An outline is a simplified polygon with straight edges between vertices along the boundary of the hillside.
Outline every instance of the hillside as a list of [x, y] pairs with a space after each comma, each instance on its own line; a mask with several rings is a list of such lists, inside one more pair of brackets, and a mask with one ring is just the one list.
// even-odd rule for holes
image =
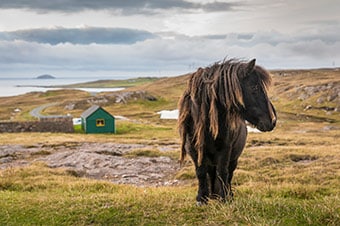
[[323, 120], [327, 120], [339, 122], [340, 106], [340, 70], [336, 69], [320, 69], [318, 70], [302, 70], [280, 71], [273, 71], [273, 86], [271, 90], [271, 97], [279, 112], [283, 113], [287, 113], [304, 116], [308, 116], [312, 118]]
[[[156, 112], [165, 109], [170, 110], [176, 108], [178, 100], [186, 85], [188, 75], [157, 79], [155, 78], [99, 81], [95, 82], [76, 85], [71, 86], [88, 87], [116, 87], [123, 86], [130, 87], [120, 92], [110, 93], [102, 93], [95, 96], [91, 96], [87, 93], [81, 91], [67, 90], [49, 91], [45, 93], [34, 93], [23, 95], [19, 97], [1, 98], [0, 109], [0, 120], [8, 120], [10, 116], [19, 119], [30, 117], [27, 114], [32, 107], [51, 102], [58, 102], [59, 105], [46, 110], [46, 114], [70, 114], [77, 117], [92, 104], [98, 104], [103, 106], [116, 115], [122, 115], [137, 118], [141, 117], [152, 118], [157, 116]], [[321, 120], [329, 120], [333, 122], [339, 122], [340, 97], [340, 70], [330, 69], [319, 69], [317, 70], [298, 70], [272, 71], [273, 79], [273, 84], [270, 90], [270, 96], [277, 109], [278, 113], [286, 116], [291, 115], [297, 115], [303, 117], [310, 117]], [[19, 115], [12, 115], [13, 108], [21, 108], [25, 110]]]

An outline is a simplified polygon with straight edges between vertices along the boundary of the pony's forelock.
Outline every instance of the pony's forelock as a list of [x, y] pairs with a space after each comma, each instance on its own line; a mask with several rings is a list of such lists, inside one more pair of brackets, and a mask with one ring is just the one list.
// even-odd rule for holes
[[254, 69], [257, 75], [262, 83], [264, 90], [265, 91], [267, 92], [271, 84], [272, 80], [272, 78], [268, 71], [259, 66], [255, 66], [255, 69]]

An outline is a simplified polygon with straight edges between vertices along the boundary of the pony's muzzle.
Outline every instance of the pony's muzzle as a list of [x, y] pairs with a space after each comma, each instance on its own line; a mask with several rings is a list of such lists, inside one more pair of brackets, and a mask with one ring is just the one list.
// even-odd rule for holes
[[263, 119], [262, 120], [260, 119], [256, 127], [261, 131], [265, 132], [270, 131], [271, 131], [275, 128], [277, 120], [276, 112], [274, 107], [273, 106], [271, 102], [268, 102], [268, 104], [269, 118]]
[[276, 113], [272, 114], [270, 118], [261, 118], [256, 125], [256, 128], [263, 132], [266, 132], [271, 131], [275, 128], [277, 120], [276, 114], [274, 114]]
[[256, 128], [263, 132], [267, 132], [271, 131], [275, 128], [276, 124], [276, 120], [272, 121], [265, 120], [267, 121], [259, 121], [257, 125], [256, 124]]

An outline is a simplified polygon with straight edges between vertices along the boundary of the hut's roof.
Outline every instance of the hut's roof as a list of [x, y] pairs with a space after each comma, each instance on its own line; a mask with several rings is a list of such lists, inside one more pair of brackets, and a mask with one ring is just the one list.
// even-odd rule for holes
[[96, 105], [94, 105], [92, 106], [83, 112], [81, 115], [82, 118], [86, 118], [89, 117], [89, 116], [100, 108], [100, 106]]

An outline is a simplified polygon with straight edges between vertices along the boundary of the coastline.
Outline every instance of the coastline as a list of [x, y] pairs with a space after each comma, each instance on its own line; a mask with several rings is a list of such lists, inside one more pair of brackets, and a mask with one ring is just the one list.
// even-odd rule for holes
[[21, 95], [32, 92], [45, 92], [50, 90], [69, 89], [73, 89], [80, 90], [94, 94], [100, 92], [112, 92], [117, 91], [125, 89], [121, 87], [109, 88], [92, 88], [72, 87], [68, 87], [71, 85], [81, 84], [90, 82], [94, 82], [95, 80], [87, 78], [85, 79], [80, 78], [50, 79], [42, 79], [30, 78], [32, 79], [22, 78], [24, 79], [16, 78], [12, 79], [8, 78], [0, 78], [0, 97], [9, 97], [14, 96]]

